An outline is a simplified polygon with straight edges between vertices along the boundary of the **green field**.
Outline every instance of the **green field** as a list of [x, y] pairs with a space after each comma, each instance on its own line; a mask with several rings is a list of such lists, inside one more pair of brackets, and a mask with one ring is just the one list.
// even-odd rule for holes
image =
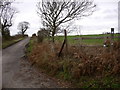
[[[70, 44], [78, 44], [91, 45], [103, 45], [103, 44], [105, 40], [106, 39], [82, 39], [84, 40], [80, 39], [76, 39], [76, 38], [80, 38], [80, 37], [84, 38], [88, 38], [101, 37], [110, 37], [110, 34], [101, 34], [99, 35], [83, 35], [77, 36], [79, 35], [73, 36], [69, 36], [67, 37], [69, 45]], [[56, 41], [63, 42], [64, 38], [64, 36], [56, 36], [55, 39]], [[116, 36], [118, 36], [118, 34], [113, 35]], [[117, 40], [117, 38], [113, 39], [116, 40]]]

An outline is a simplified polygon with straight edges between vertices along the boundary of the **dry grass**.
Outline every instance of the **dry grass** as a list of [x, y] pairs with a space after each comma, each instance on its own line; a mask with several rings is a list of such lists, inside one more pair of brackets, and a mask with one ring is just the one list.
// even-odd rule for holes
[[30, 55], [29, 60], [30, 58], [31, 62], [36, 64], [41, 68], [43, 69], [51, 75], [57, 75], [55, 76], [65, 79], [63, 80], [68, 80], [74, 82], [74, 80], [78, 80], [82, 78], [80, 77], [86, 76], [91, 77], [95, 76], [96, 77], [100, 76], [101, 77], [115, 76], [119, 76], [120, 74], [120, 57], [119, 53], [120, 49], [120, 43], [116, 42], [113, 43], [115, 43], [114, 45], [116, 46], [104, 48], [102, 47], [92, 47], [74, 46], [69, 46], [69, 52], [67, 56], [65, 56], [65, 49], [63, 50], [62, 57], [60, 58], [57, 57], [58, 53], [60, 49], [61, 44], [59, 43], [57, 43], [53, 45], [52, 44], [47, 42], [44, 42], [40, 44], [36, 44]]

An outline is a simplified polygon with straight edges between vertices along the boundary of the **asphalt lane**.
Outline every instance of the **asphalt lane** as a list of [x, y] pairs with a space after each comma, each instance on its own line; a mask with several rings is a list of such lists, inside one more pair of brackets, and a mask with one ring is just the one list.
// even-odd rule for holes
[[13, 83], [15, 83], [13, 79], [15, 73], [19, 70], [20, 66], [20, 62], [19, 64], [20, 59], [24, 54], [25, 45], [29, 42], [30, 38], [27, 38], [23, 40], [5, 49], [3, 49], [2, 54], [2, 87], [5, 88], [13, 88], [15, 84]]
[[26, 38], [26, 39], [19, 42], [3, 50], [2, 55], [2, 88], [59, 88], [64, 86], [57, 83], [59, 82], [55, 80], [43, 73], [41, 72], [40, 74], [33, 66], [32, 68], [30, 62], [26, 59], [21, 58], [25, 55], [25, 45], [29, 42], [30, 38]]

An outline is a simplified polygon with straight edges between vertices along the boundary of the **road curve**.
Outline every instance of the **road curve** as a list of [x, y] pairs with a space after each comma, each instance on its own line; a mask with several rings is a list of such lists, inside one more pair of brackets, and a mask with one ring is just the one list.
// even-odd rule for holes
[[3, 50], [2, 55], [2, 87], [5, 88], [54, 88], [59, 87], [57, 83], [56, 83], [51, 79], [47, 78], [44, 74], [38, 74], [35, 69], [30, 68], [30, 64], [27, 60], [23, 59], [22, 60], [22, 56], [24, 56], [24, 52], [25, 46], [29, 41], [30, 38], [27, 38], [23, 40]]

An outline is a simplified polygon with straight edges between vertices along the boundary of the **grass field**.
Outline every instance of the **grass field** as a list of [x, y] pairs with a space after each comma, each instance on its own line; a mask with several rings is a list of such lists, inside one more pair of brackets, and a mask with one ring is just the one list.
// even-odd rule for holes
[[[99, 35], [83, 35], [77, 36], [79, 35], [73, 36], [69, 36], [67, 37], [68, 41], [68, 43], [73, 44], [78, 44], [91, 45], [103, 45], [103, 44], [105, 40], [105, 37], [109, 37], [112, 35], [108, 34], [101, 34]], [[56, 36], [55, 39], [56, 41], [63, 42], [64, 38], [64, 36]], [[95, 38], [96, 37], [103, 37], [104, 39], [79, 39], [82, 38]], [[118, 36], [118, 34], [113, 35], [116, 36]], [[113, 39], [116, 40], [117, 40], [117, 38]]]

